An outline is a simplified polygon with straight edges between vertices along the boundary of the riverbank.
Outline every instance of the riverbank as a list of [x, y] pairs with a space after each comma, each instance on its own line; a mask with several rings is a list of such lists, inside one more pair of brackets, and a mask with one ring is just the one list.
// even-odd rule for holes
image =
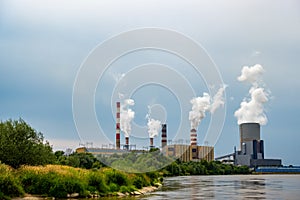
[[105, 196], [127, 196], [144, 194], [159, 186], [163, 182], [163, 177], [191, 175], [218, 175], [241, 174], [247, 174], [251, 173], [248, 167], [242, 166], [236, 166], [224, 164], [216, 161], [208, 162], [204, 160], [197, 162], [182, 162], [178, 160], [158, 171], [136, 174], [123, 172], [107, 167], [102, 167], [99, 169], [85, 169], [62, 165], [28, 166], [22, 166], [18, 169], [14, 169], [5, 164], [0, 164], [0, 199], [8, 199], [12, 197], [19, 197], [28, 194], [46, 197], [65, 198], [95, 198]]
[[[162, 188], [162, 184], [156, 184], [156, 186], [148, 186], [133, 192], [127, 193], [129, 192], [123, 193], [119, 192], [114, 194], [114, 195], [111, 194], [106, 196], [102, 196], [98, 195], [86, 197], [90, 199], [105, 198], [105, 197], [110, 198], [117, 197], [115, 198], [126, 197], [136, 197], [144, 195], [148, 195]], [[26, 194], [22, 197], [15, 197], [10, 200], [52, 200], [55, 198], [53, 197], [47, 197], [40, 195], [36, 195]], [[67, 198], [70, 199], [77, 199], [79, 196], [78, 192], [73, 194], [69, 194]]]
[[152, 191], [156, 188], [160, 187], [162, 180], [157, 172], [152, 172], [141, 174], [132, 174], [123, 172], [110, 168], [105, 167], [100, 169], [92, 169], [90, 170], [60, 165], [32, 166], [23, 166], [18, 169], [14, 169], [4, 164], [0, 164], [0, 199], [9, 199], [13, 197], [20, 197], [26, 194], [25, 198], [42, 197], [69, 198], [96, 198], [104, 196], [125, 196], [145, 194]]

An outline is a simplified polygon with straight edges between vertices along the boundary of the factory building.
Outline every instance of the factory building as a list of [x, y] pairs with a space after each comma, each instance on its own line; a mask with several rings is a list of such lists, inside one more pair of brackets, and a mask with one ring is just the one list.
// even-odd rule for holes
[[205, 160], [209, 161], [213, 161], [214, 159], [214, 147], [206, 146], [196, 146], [180, 144], [176, 144], [172, 145], [168, 145], [167, 152], [167, 156], [174, 157], [175, 157], [184, 162], [195, 161]]
[[76, 149], [76, 152], [79, 153], [90, 153], [94, 155], [95, 156], [99, 155], [106, 156], [110, 156], [114, 154], [123, 155], [121, 154], [128, 153], [128, 151], [123, 150], [119, 149], [103, 148], [92, 148], [84, 147], [80, 147]]
[[260, 124], [258, 123], [243, 123], [239, 125], [240, 141], [240, 150], [238, 151], [235, 150], [234, 155], [233, 153], [234, 159], [234, 164], [237, 165], [245, 165], [250, 167], [267, 166], [281, 166], [281, 160], [279, 159], [265, 159], [264, 156], [264, 141], [260, 139]]
[[162, 146], [166, 146], [165, 151], [162, 152], [167, 156], [177, 158], [182, 161], [184, 162], [195, 161], [203, 160], [212, 161], [214, 160], [214, 147], [206, 146], [198, 146], [197, 143], [197, 133], [196, 129], [191, 129], [190, 134], [190, 145], [180, 144], [166, 145], [166, 140], [167, 142], [166, 135], [166, 125], [162, 125], [162, 131], [164, 134], [164, 139], [162, 139]]

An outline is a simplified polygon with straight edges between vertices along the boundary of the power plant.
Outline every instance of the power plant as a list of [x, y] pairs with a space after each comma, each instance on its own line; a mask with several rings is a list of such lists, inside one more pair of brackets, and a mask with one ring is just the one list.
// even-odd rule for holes
[[[166, 156], [177, 158], [183, 161], [198, 161], [203, 159], [209, 161], [214, 160], [214, 147], [208, 146], [197, 146], [197, 133], [195, 128], [190, 131], [190, 145], [182, 144], [168, 144], [167, 135], [167, 124], [161, 124], [161, 153]], [[96, 155], [100, 155], [107, 156], [115, 154], [121, 154], [128, 153], [133, 151], [137, 153], [142, 153], [146, 151], [141, 149], [136, 149], [136, 145], [130, 144], [128, 135], [125, 136], [125, 143], [123, 146], [120, 142], [120, 131], [121, 133], [120, 126], [120, 102], [116, 102], [116, 138], [114, 148], [93, 148], [81, 147], [76, 149], [76, 152], [81, 153], [87, 152]], [[154, 137], [149, 137], [149, 149], [155, 148], [154, 141]]]
[[[267, 124], [267, 118], [264, 112], [263, 106], [268, 100], [269, 95], [267, 90], [260, 86], [262, 82], [261, 75], [264, 71], [262, 66], [258, 64], [253, 66], [244, 66], [238, 79], [241, 82], [247, 82], [252, 85], [249, 91], [250, 97], [243, 100], [240, 105], [239, 109], [235, 111], [234, 115], [237, 119], [239, 126], [239, 135], [240, 139], [239, 150], [234, 147], [234, 152], [230, 154], [223, 156], [214, 159], [214, 147], [205, 145], [203, 146], [198, 146], [197, 139], [197, 129], [207, 112], [214, 113], [218, 107], [224, 105], [224, 100], [223, 95], [226, 85], [221, 86], [215, 95], [211, 96], [207, 93], [203, 93], [203, 97], [195, 97], [190, 100], [192, 108], [189, 114], [189, 118], [191, 125], [189, 133], [190, 137], [189, 143], [184, 144], [181, 142], [170, 142], [167, 138], [167, 124], [161, 124], [160, 120], [150, 119], [151, 109], [147, 115], [148, 121], [148, 130], [150, 141], [149, 150], [155, 148], [154, 141], [154, 137], [157, 136], [161, 126], [161, 143], [160, 150], [163, 155], [177, 158], [183, 161], [197, 161], [203, 159], [208, 161], [217, 160], [225, 161], [236, 165], [243, 165], [256, 168], [261, 167], [277, 167], [282, 165], [281, 159], [265, 159], [264, 141], [261, 138], [261, 125]], [[134, 105], [134, 100], [130, 99], [126, 99], [122, 105], [119, 101], [116, 104], [116, 139], [114, 148], [78, 148], [76, 152], [89, 152], [95, 154], [107, 155], [116, 153], [118, 154], [127, 153], [132, 151], [139, 152], [145, 152], [145, 150], [137, 150], [135, 145], [131, 145], [129, 140], [131, 129], [131, 121], [134, 117], [135, 112], [128, 107]], [[124, 134], [125, 138], [125, 145], [120, 145], [120, 134], [121, 130]]]
[[236, 165], [243, 165], [256, 168], [265, 166], [270, 167], [277, 167], [282, 165], [281, 159], [265, 159], [264, 146], [264, 142], [261, 138], [261, 128], [259, 123], [242, 123], [239, 125], [240, 147], [239, 151], [234, 148], [234, 153], [219, 157], [214, 160], [231, 161]]
[[[239, 126], [240, 146], [239, 150], [234, 149], [234, 153], [233, 153], [214, 159], [214, 147], [210, 146], [198, 146], [197, 139], [197, 131], [195, 128], [191, 128], [190, 133], [190, 144], [185, 144], [178, 142], [168, 144], [167, 135], [167, 124], [161, 124], [161, 143], [160, 150], [163, 155], [176, 158], [186, 162], [191, 161], [208, 160], [206, 161], [219, 160], [223, 160], [227, 158], [235, 165], [245, 165], [250, 167], [273, 166], [281, 166], [282, 163], [280, 159], [265, 159], [264, 146], [264, 142], [261, 138], [261, 128], [259, 123], [241, 123]], [[120, 116], [121, 116], [120, 109], [120, 102], [116, 102], [116, 136], [115, 145], [109, 148], [93, 148], [81, 147], [76, 150], [78, 152], [88, 152], [97, 155], [102, 155], [106, 156], [108, 155], [129, 153], [129, 152], [133, 151], [137, 153], [142, 153], [147, 152], [143, 149], [136, 149], [136, 145], [129, 142], [129, 134], [125, 134], [125, 144], [120, 144], [120, 134], [121, 130], [120, 125], [121, 121]], [[153, 136], [149, 135], [149, 149], [155, 148]]]
[[260, 139], [260, 124], [258, 123], [243, 123], [239, 125], [240, 141], [240, 150], [238, 151], [235, 150], [234, 155], [234, 164], [237, 165], [245, 165], [250, 167], [265, 166], [281, 166], [281, 160], [279, 159], [265, 159], [264, 156], [264, 141]]

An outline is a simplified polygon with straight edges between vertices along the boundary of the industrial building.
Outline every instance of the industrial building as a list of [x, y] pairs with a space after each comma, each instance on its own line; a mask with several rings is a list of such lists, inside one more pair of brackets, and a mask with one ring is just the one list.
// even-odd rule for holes
[[90, 147], [92, 148], [84, 147], [80, 147], [76, 149], [76, 152], [79, 153], [90, 153], [96, 156], [97, 155], [108, 156], [112, 156], [110, 155], [116, 154], [121, 155], [125, 153], [128, 153], [128, 151], [118, 149], [104, 148], [94, 148]]
[[[163, 155], [173, 157], [182, 161], [188, 162], [189, 161], [194, 161], [205, 160], [210, 161], [214, 160], [214, 147], [208, 146], [197, 146], [197, 132], [194, 128], [190, 132], [190, 145], [182, 144], [177, 144], [167, 145], [167, 124], [162, 124], [161, 135], [161, 152]], [[120, 144], [120, 102], [116, 102], [116, 142], [114, 148], [93, 148], [81, 147], [76, 149], [76, 152], [81, 153], [90, 153], [96, 155], [109, 156], [115, 154], [121, 154], [128, 153], [133, 151], [139, 153], [146, 152], [143, 150], [137, 150], [135, 145], [131, 145], [129, 142], [129, 137], [125, 137], [125, 144], [123, 145]], [[149, 144], [150, 149], [155, 147], [153, 142], [153, 138], [150, 138], [150, 146]]]
[[167, 156], [174, 157], [175, 157], [185, 162], [192, 161], [197, 161], [202, 160], [213, 161], [214, 159], [214, 147], [206, 146], [196, 146], [180, 144], [176, 144], [172, 145], [168, 145], [167, 148]]
[[[213, 161], [214, 159], [214, 147], [208, 146], [198, 146], [197, 143], [197, 133], [196, 129], [191, 129], [190, 134], [190, 145], [182, 144], [176, 144], [166, 145], [165, 155], [171, 157], [173, 157], [185, 162], [194, 161], [198, 161], [202, 160]], [[166, 124], [165, 127], [162, 127], [166, 129]], [[166, 139], [161, 141], [164, 142], [162, 141], [166, 141]], [[164, 135], [165, 135], [166, 138], [166, 132]]]
[[260, 124], [258, 123], [243, 123], [239, 125], [240, 141], [240, 149], [239, 151], [235, 151], [233, 155], [234, 159], [234, 164], [237, 165], [245, 165], [250, 167], [267, 166], [282, 166], [281, 159], [265, 159], [264, 156], [264, 141], [260, 139]]

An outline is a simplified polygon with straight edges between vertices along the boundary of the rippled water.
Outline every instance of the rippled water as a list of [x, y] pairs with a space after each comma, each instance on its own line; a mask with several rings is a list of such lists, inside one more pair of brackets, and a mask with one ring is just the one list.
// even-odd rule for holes
[[242, 199], [300, 199], [300, 175], [231, 175], [229, 176], [187, 176], [167, 178], [164, 181], [164, 186], [161, 190], [156, 192], [151, 195], [143, 197], [142, 199], [156, 200], [165, 199]]

